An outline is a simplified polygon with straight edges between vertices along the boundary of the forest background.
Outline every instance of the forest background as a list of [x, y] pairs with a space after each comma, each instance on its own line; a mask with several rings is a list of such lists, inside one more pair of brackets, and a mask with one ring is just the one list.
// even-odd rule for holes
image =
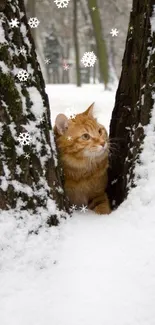
[[[122, 61], [129, 20], [129, 16], [132, 4], [131, 0], [124, 1], [122, 0], [88, 0], [80, 0], [70, 1], [67, 8], [58, 8], [54, 1], [46, 0], [25, 0], [25, 4], [28, 18], [33, 17], [37, 17], [40, 22], [37, 28], [31, 29], [35, 43], [39, 60], [46, 83], [75, 83], [80, 86], [83, 83], [98, 83], [104, 81], [106, 84], [115, 82], [120, 76]], [[85, 52], [90, 52], [94, 52], [98, 59], [94, 67], [89, 68], [85, 68], [81, 61], [81, 59]], [[111, 36], [111, 30], [117, 28], [118, 36]], [[64, 71], [64, 64], [69, 65], [69, 69]], [[45, 63], [49, 58], [49, 64]]]

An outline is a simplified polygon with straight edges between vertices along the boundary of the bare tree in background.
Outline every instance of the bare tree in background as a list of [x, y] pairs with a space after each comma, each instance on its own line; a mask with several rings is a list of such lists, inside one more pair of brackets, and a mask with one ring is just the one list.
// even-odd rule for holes
[[97, 0], [88, 0], [88, 5], [91, 18], [94, 32], [95, 40], [96, 40], [97, 54], [99, 63], [99, 67], [101, 78], [105, 85], [105, 88], [107, 85], [109, 80], [109, 76], [108, 57], [106, 45], [105, 41], [103, 38], [102, 31], [102, 27], [100, 18], [99, 9], [97, 5]]
[[73, 3], [73, 35], [75, 50], [76, 69], [76, 81], [77, 79], [76, 83], [78, 87], [81, 86], [81, 76], [80, 72], [79, 55], [79, 49], [78, 36], [77, 25], [78, 21], [77, 23], [78, 13], [78, 2], [79, 2], [78, 0], [74, 0]]
[[[99, 25], [97, 36], [100, 32], [100, 40], [98, 40], [99, 44], [105, 42], [108, 63], [108, 72], [109, 82], [116, 81], [116, 74], [119, 78], [121, 69], [121, 64], [123, 55], [128, 22], [131, 5], [131, 0], [95, 0], [97, 1], [91, 0], [89, 8], [88, 7], [88, 0], [79, 0], [80, 6], [78, 13], [77, 33], [80, 52], [81, 57], [79, 59], [80, 70], [81, 74], [81, 82], [87, 83], [93, 81], [98, 83], [101, 79], [104, 83], [102, 68], [104, 66], [104, 72], [106, 77], [106, 59], [105, 54], [101, 56], [101, 60], [98, 60], [94, 66], [94, 70], [85, 68], [80, 65], [80, 60], [85, 52], [94, 50], [99, 59], [99, 57], [95, 40], [94, 27], [92, 23], [92, 17]], [[45, 57], [45, 39], [49, 32], [51, 24], [53, 24], [55, 28], [56, 34], [60, 41], [62, 46], [64, 58], [71, 68], [67, 71], [63, 71], [62, 65], [59, 66], [60, 82], [65, 82], [76, 83], [77, 79], [76, 67], [75, 44], [75, 39], [73, 31], [74, 22], [73, 12], [74, 0], [70, 1], [68, 7], [63, 9], [58, 9], [54, 1], [48, 0], [25, 0], [25, 2], [29, 8], [28, 16], [34, 16], [34, 1], [35, 3], [35, 16], [39, 19], [40, 23], [37, 29], [32, 29], [35, 33], [35, 42], [37, 50], [38, 58], [42, 68], [42, 71], [46, 81], [50, 79], [53, 83], [53, 76], [52, 69], [47, 69], [50, 67], [45, 65], [44, 61]], [[117, 28], [119, 31], [118, 37], [112, 38], [110, 32], [112, 28]], [[51, 78], [46, 78], [48, 73]], [[99, 63], [100, 63], [102, 59], [101, 69]], [[96, 7], [94, 11], [91, 8]]]

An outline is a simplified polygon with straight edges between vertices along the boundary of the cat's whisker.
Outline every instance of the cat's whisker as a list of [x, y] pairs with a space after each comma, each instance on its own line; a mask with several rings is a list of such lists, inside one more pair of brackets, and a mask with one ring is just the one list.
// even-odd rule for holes
[[116, 143], [109, 141], [109, 147], [112, 148], [116, 148], [116, 150], [119, 150], [119, 145], [120, 144]]
[[112, 148], [120, 149], [119, 148], [119, 146], [117, 144], [109, 143], [109, 147]]
[[118, 150], [119, 152], [119, 148], [118, 147], [113, 145], [109, 145], [110, 150], [111, 149]]
[[120, 152], [118, 148], [111, 146], [109, 146], [109, 149], [108, 147], [110, 155], [118, 155], [119, 151]]
[[117, 145], [118, 145], [118, 142], [117, 141], [113, 139], [109, 139], [109, 141], [108, 139], [109, 143], [113, 143]]
[[124, 142], [124, 138], [118, 137], [111, 138], [110, 136], [109, 140], [114, 140], [118, 141], [123, 140]]

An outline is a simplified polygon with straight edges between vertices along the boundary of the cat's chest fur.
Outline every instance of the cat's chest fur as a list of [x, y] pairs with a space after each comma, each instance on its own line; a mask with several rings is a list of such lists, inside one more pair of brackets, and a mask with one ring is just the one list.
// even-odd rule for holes
[[85, 171], [87, 170], [80, 171], [80, 170], [75, 172], [74, 170], [68, 169], [65, 168], [65, 185], [64, 183], [66, 193], [69, 198], [70, 203], [75, 205], [80, 206], [83, 204], [88, 206], [89, 201], [95, 197], [101, 195], [105, 191], [107, 184], [107, 169], [108, 163], [106, 160], [96, 167], [96, 169]]

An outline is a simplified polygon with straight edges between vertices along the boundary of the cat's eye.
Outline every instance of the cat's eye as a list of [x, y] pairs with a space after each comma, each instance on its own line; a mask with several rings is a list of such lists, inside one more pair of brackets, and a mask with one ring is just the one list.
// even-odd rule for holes
[[82, 135], [82, 139], [87, 140], [91, 139], [90, 138], [90, 135], [87, 133], [86, 133]]
[[99, 129], [98, 131], [101, 136], [102, 134], [102, 129]]

